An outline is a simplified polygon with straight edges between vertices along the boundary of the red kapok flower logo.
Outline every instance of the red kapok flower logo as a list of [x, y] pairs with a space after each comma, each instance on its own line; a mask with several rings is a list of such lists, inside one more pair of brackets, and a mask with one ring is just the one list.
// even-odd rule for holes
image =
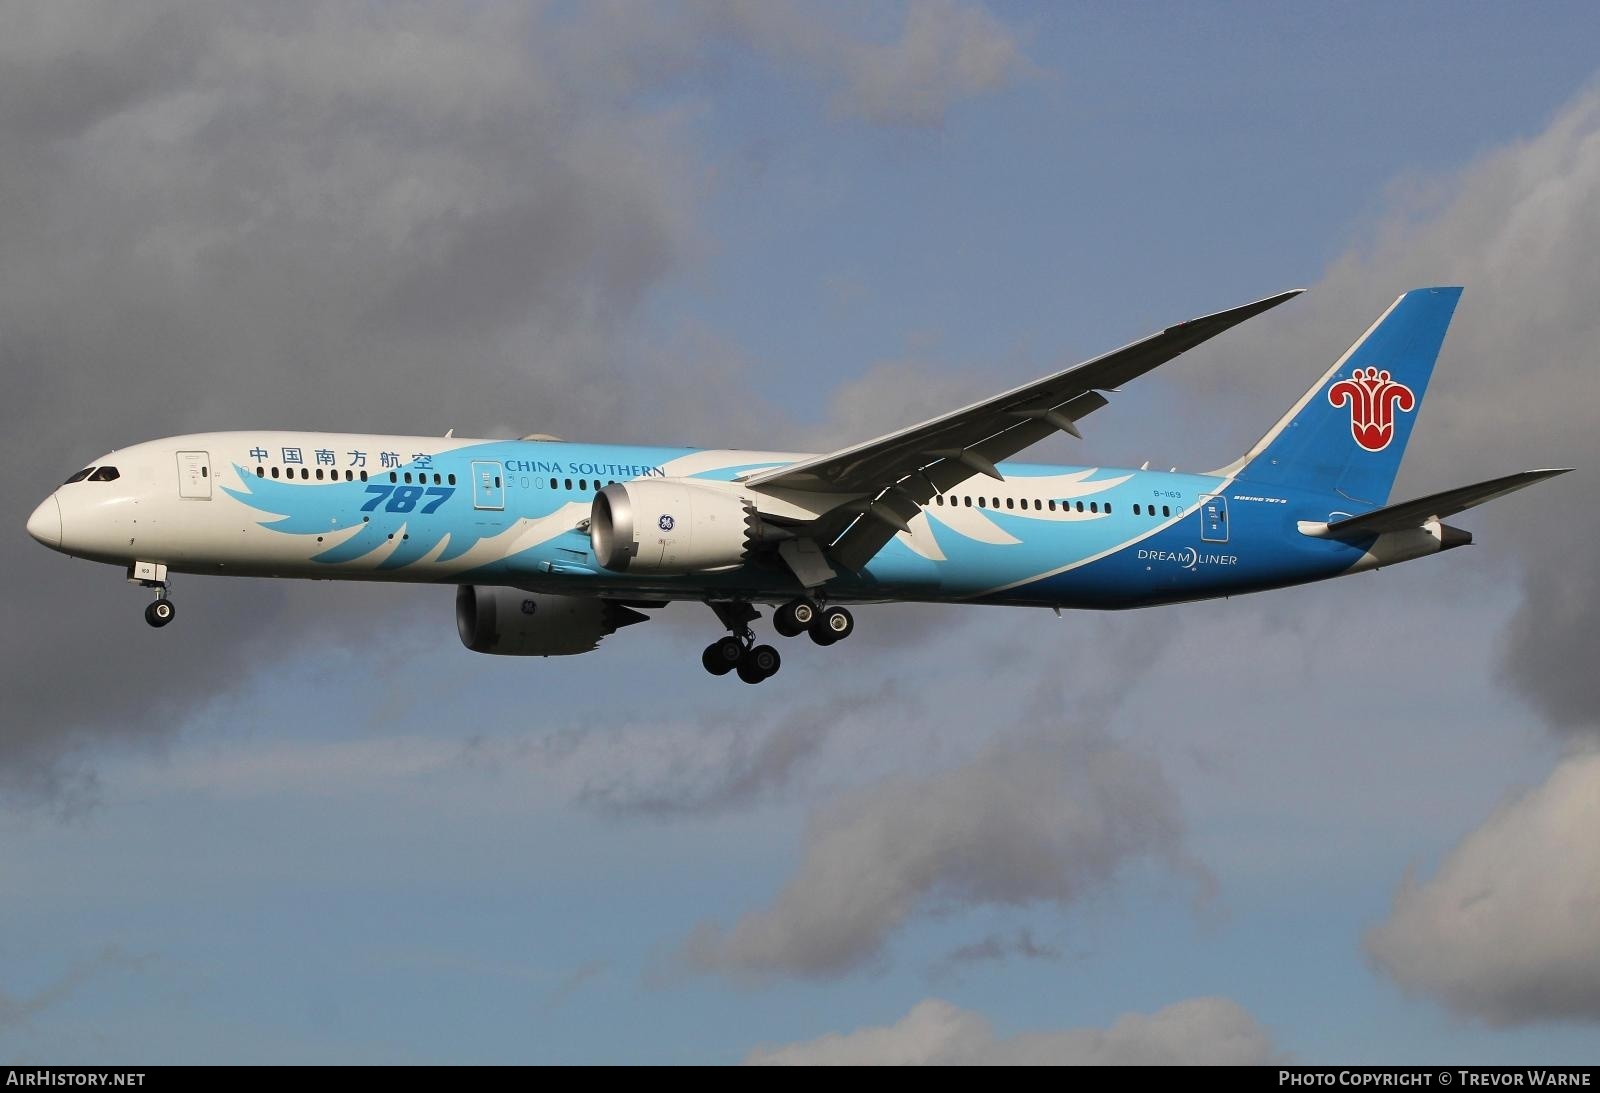
[[1383, 451], [1393, 439], [1395, 411], [1410, 412], [1416, 407], [1416, 397], [1410, 388], [1393, 380], [1387, 370], [1368, 367], [1356, 369], [1350, 378], [1333, 384], [1328, 391], [1328, 399], [1334, 407], [1350, 404], [1352, 437], [1364, 449], [1371, 452]]

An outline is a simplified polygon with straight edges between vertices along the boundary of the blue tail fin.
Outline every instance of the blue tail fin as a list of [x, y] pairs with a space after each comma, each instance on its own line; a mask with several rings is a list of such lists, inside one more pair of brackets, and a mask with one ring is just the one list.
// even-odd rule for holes
[[1291, 485], [1336, 492], [1353, 501], [1378, 506], [1385, 505], [1460, 293], [1460, 287], [1421, 288], [1403, 294], [1251, 451], [1223, 471], [1251, 483]]

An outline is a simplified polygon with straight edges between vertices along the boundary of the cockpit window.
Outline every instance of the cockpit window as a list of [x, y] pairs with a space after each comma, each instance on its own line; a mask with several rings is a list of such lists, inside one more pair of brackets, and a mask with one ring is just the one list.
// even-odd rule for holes
[[116, 480], [120, 477], [119, 472], [114, 466], [102, 466], [97, 469], [89, 476], [87, 480], [93, 482], [107, 482]]
[[81, 470], [69, 477], [63, 484], [69, 484], [81, 481], [87, 478], [95, 468], [89, 467]]

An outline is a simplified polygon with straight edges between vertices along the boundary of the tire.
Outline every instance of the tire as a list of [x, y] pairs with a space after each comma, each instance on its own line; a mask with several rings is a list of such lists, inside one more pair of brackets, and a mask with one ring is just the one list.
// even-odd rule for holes
[[733, 670], [741, 663], [744, 651], [738, 640], [730, 636], [718, 640], [707, 646], [702, 655], [702, 664], [709, 673], [718, 676], [724, 675]]
[[750, 660], [740, 660], [736, 670], [740, 679], [747, 684], [757, 684], [767, 678]]
[[820, 645], [830, 645], [850, 636], [854, 628], [853, 617], [849, 611], [840, 607], [829, 607], [819, 612], [810, 629], [812, 640]]
[[147, 623], [152, 627], [160, 628], [169, 624], [175, 616], [175, 609], [169, 600], [164, 599], [154, 601], [145, 609], [144, 616]]
[[746, 655], [746, 659], [764, 679], [775, 675], [781, 666], [781, 656], [773, 646], [767, 645], [761, 645], [753, 648]]
[[817, 609], [813, 602], [805, 598], [798, 598], [782, 605], [774, 614], [774, 628], [781, 636], [792, 637], [807, 631], [816, 619]]

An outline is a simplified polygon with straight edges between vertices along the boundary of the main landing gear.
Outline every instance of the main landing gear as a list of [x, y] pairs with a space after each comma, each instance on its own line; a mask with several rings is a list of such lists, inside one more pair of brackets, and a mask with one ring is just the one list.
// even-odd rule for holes
[[[731, 634], [706, 647], [702, 654], [702, 664], [709, 673], [721, 676], [735, 671], [745, 683], [756, 684], [775, 674], [781, 665], [781, 657], [773, 646], [755, 644], [756, 638], [749, 625], [760, 615], [747, 601], [723, 601], [708, 604]], [[781, 636], [792, 637], [806, 632], [820, 646], [830, 645], [849, 636], [855, 627], [849, 610], [836, 606], [820, 607], [810, 599], [799, 598], [781, 605], [774, 614], [774, 627]]]
[[710, 607], [731, 634], [712, 643], [702, 652], [702, 664], [709, 673], [720, 676], [734, 671], [745, 683], [756, 684], [775, 674], [781, 665], [781, 658], [776, 649], [769, 645], [755, 645], [755, 636], [748, 624], [760, 615], [748, 602], [741, 601], [711, 602]]

